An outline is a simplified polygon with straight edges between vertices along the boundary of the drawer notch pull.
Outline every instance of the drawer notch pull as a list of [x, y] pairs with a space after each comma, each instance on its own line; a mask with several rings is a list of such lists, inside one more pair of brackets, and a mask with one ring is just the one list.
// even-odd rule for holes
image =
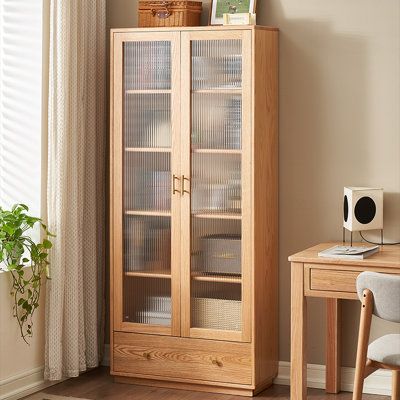
[[212, 364], [219, 366], [217, 367], [222, 367], [223, 365], [224, 364], [220, 361], [216, 359], [213, 359], [212, 362]]

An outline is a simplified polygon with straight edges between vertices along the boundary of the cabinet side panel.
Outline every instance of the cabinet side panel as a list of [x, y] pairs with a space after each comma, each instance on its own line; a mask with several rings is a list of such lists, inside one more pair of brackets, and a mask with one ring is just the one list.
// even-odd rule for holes
[[254, 103], [254, 138], [253, 142], [254, 162], [253, 186], [254, 190], [254, 339], [255, 365], [255, 383], [256, 387], [277, 375], [278, 365], [278, 32], [255, 30], [254, 35], [254, 48], [253, 59], [254, 79], [253, 83]]
[[[111, 31], [110, 38], [110, 92], [109, 96], [110, 102], [110, 109], [109, 146], [110, 146], [109, 150], [110, 154], [109, 159], [109, 236], [109, 264], [110, 270], [109, 275], [110, 295], [110, 312], [109, 316], [110, 326], [110, 351], [112, 354], [113, 344], [113, 329], [114, 331], [113, 322], [113, 286], [114, 282], [113, 275], [113, 207], [113, 133], [113, 110], [114, 105], [113, 96], [114, 78], [113, 74], [114, 70], [114, 35]], [[113, 372], [113, 357], [110, 353], [110, 371]]]

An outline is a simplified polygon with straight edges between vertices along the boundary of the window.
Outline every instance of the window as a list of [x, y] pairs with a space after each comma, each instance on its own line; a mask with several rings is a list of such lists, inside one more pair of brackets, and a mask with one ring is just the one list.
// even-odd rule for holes
[[40, 216], [41, 180], [41, 150], [42, 128], [42, 24], [43, 0], [0, 0], [0, 205], [8, 209], [15, 203], [24, 203], [29, 205], [31, 215]]

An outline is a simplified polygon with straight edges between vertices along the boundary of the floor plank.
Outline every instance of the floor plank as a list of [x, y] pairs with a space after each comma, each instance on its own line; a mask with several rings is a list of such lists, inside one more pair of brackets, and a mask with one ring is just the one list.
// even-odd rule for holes
[[[178, 390], [114, 383], [112, 378], [109, 374], [108, 368], [101, 367], [81, 375], [79, 378], [70, 379], [61, 383], [45, 389], [43, 392], [47, 394], [96, 400], [127, 400], [131, 399], [138, 400], [243, 400], [246, 398], [239, 396], [226, 395], [207, 393]], [[289, 386], [273, 385], [272, 387], [264, 391], [257, 396], [257, 399], [272, 399], [289, 400]], [[315, 389], [308, 389], [308, 398], [311, 400], [351, 400], [352, 394], [347, 392], [342, 392], [338, 394], [326, 394], [323, 390]], [[368, 395], [364, 395], [362, 400], [390, 400], [389, 396]], [[24, 400], [32, 399], [31, 395]]]

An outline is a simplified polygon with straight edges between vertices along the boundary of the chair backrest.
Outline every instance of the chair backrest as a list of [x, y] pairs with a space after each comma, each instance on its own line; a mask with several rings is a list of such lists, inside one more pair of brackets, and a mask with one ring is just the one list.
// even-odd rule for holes
[[363, 272], [358, 276], [356, 284], [359, 298], [362, 300], [363, 290], [368, 289], [373, 293], [374, 303], [374, 309], [373, 314], [380, 318], [389, 321], [400, 323], [400, 276], [371, 272]]

